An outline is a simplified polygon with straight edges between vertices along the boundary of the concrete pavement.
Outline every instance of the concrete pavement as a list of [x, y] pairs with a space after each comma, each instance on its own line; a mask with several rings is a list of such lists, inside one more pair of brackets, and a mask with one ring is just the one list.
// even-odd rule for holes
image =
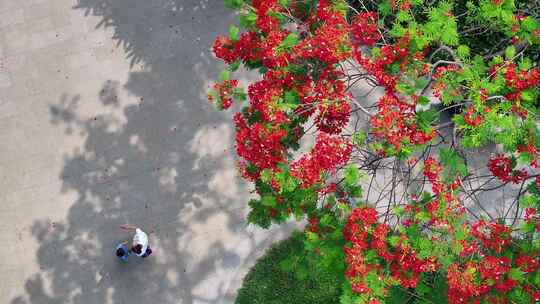
[[[271, 242], [286, 235], [289, 229], [264, 231], [245, 225], [246, 205], [250, 189], [236, 176], [230, 113], [218, 113], [205, 101], [207, 88], [223, 67], [211, 55], [210, 46], [217, 33], [224, 34], [234, 19], [233, 13], [224, 8], [221, 0], [0, 0], [0, 7], [0, 203], [0, 241], [2, 245], [0, 302], [13, 304], [92, 303], [231, 303], [245, 273]], [[157, 231], [149, 237], [155, 254], [145, 261], [131, 259], [128, 266], [120, 264], [113, 255], [115, 243], [131, 236], [117, 229], [125, 222]]]

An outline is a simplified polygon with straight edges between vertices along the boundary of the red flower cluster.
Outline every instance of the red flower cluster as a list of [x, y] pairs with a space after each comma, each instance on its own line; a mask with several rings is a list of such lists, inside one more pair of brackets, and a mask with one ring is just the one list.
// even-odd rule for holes
[[277, 0], [253, 0], [252, 4], [255, 9], [257, 13], [257, 19], [256, 24], [258, 28], [264, 32], [268, 33], [272, 31], [279, 30], [279, 21], [275, 16], [271, 16], [270, 12], [278, 12], [282, 9]]
[[[465, 265], [453, 264], [448, 268], [447, 276], [448, 284], [448, 299], [450, 304], [487, 303], [507, 303], [505, 295], [517, 286], [518, 282], [509, 276], [512, 265], [512, 261], [506, 256], [501, 257], [489, 255], [484, 257], [479, 262], [471, 261], [466, 262]], [[516, 264], [524, 269], [530, 265], [532, 269], [538, 269], [538, 260], [521, 256], [516, 259]], [[525, 287], [530, 296], [534, 297], [534, 292], [530, 287], [528, 291]]]
[[522, 70], [518, 73], [514, 64], [509, 64], [506, 68], [504, 76], [507, 86], [514, 89], [521, 91], [531, 87], [537, 86], [540, 82], [540, 70], [537, 68], [533, 68], [528, 71]]
[[225, 61], [227, 63], [231, 63], [235, 61], [238, 57], [234, 46], [232, 42], [229, 38], [222, 36], [218, 36], [215, 40], [213, 46], [213, 52], [216, 56], [216, 57], [221, 59]]
[[[348, 267], [345, 274], [350, 281], [353, 291], [360, 294], [366, 294], [372, 298], [376, 297], [371, 289], [366, 285], [365, 280], [366, 275], [371, 272], [375, 272], [380, 279], [388, 276], [395, 282], [405, 288], [415, 288], [422, 273], [436, 271], [438, 264], [434, 258], [420, 259], [410, 245], [405, 241], [406, 237], [402, 235], [393, 250], [389, 249], [387, 238], [390, 232], [388, 224], [377, 223], [377, 213], [375, 209], [367, 207], [363, 207], [354, 209], [349, 217], [346, 225], [344, 229], [344, 239], [350, 242], [350, 246], [345, 246], [344, 250]], [[377, 253], [375, 257], [367, 255], [369, 250], [373, 250]], [[384, 273], [383, 268], [386, 264], [390, 270], [390, 273]]]
[[474, 108], [472, 106], [468, 108], [464, 115], [464, 121], [469, 125], [475, 127], [480, 125], [482, 121], [482, 119], [481, 115], [476, 112]]
[[[448, 65], [446, 66], [438, 66], [435, 71], [433, 75], [433, 79], [435, 80], [435, 84], [433, 86], [433, 95], [438, 98], [440, 98], [443, 92], [447, 87], [446, 81], [445, 81], [444, 77], [453, 73], [457, 73], [463, 71], [460, 67], [456, 65]], [[456, 91], [452, 91], [453, 95], [460, 94]]]
[[350, 115], [350, 108], [349, 101], [350, 95], [346, 93], [346, 86], [344, 81], [338, 79], [341, 73], [331, 70], [326, 70], [321, 74], [321, 78], [317, 82], [313, 91], [312, 99], [318, 101], [318, 114], [315, 121], [319, 130], [331, 134], [339, 134], [349, 121]]
[[354, 17], [353, 21], [351, 25], [351, 31], [353, 39], [359, 44], [362, 45], [371, 46], [381, 39], [381, 35], [378, 29], [378, 23], [377, 25], [378, 17], [375, 12], [362, 12]]
[[[428, 157], [424, 162], [424, 172], [423, 172], [431, 186], [433, 192], [436, 196], [430, 201], [424, 204], [425, 211], [430, 215], [430, 219], [428, 223], [431, 227], [449, 228], [449, 222], [461, 218], [465, 211], [463, 206], [456, 194], [454, 190], [460, 186], [461, 183], [459, 175], [452, 183], [444, 183], [440, 175], [443, 170], [439, 162], [432, 157]], [[416, 213], [421, 211], [420, 207], [413, 208], [411, 204], [405, 208], [413, 219]], [[411, 208], [406, 208], [411, 206]]]
[[488, 163], [488, 167], [492, 174], [498, 178], [503, 182], [511, 182], [516, 184], [523, 181], [528, 178], [528, 173], [524, 169], [514, 170], [513, 171], [511, 159], [503, 155], [499, 154], [491, 158]]
[[317, 20], [312, 20], [312, 25], [316, 23], [319, 24], [313, 35], [308, 36], [299, 43], [294, 49], [295, 53], [304, 60], [315, 59], [330, 65], [337, 63], [350, 57], [350, 53], [351, 47], [348, 33], [349, 27], [344, 17], [341, 13], [334, 11], [323, 1], [319, 1], [318, 12], [318, 16]]
[[[270, 208], [264, 205], [260, 216], [271, 222], [299, 212], [308, 215], [308, 231], [324, 235], [326, 228], [314, 210], [333, 211], [336, 201], [321, 203], [323, 194], [333, 195], [340, 204], [347, 201], [346, 188], [338, 182], [327, 185], [326, 177], [331, 176], [351, 159], [352, 144], [340, 135], [349, 123], [351, 110], [351, 97], [347, 90], [350, 83], [339, 63], [352, 57], [386, 92], [378, 102], [376, 114], [370, 118], [371, 132], [377, 140], [382, 141], [382, 154], [403, 152], [412, 145], [423, 145], [434, 139], [435, 133], [429, 126], [419, 126], [416, 91], [422, 89], [408, 80], [428, 75], [433, 63], [424, 60], [433, 45], [420, 50], [409, 39], [413, 29], [409, 28], [403, 37], [390, 36], [379, 48], [372, 48], [382, 40], [378, 25], [378, 15], [374, 12], [363, 12], [352, 18], [351, 24], [347, 24], [347, 16], [338, 7], [338, 2], [328, 0], [308, 1], [316, 6], [299, 1], [253, 0], [243, 2], [244, 8], [249, 14], [246, 19], [248, 31], [234, 37], [218, 37], [213, 46], [214, 54], [229, 64], [241, 62], [250, 69], [258, 69], [264, 77], [248, 86], [249, 104], [235, 116], [237, 153], [241, 158], [241, 172], [247, 178], [255, 182], [269, 175], [260, 173], [266, 169], [272, 172], [270, 181], [256, 184], [256, 190], [263, 197], [282, 190], [275, 173], [287, 170], [302, 187], [296, 190], [320, 196], [316, 204], [308, 206], [303, 203], [284, 205], [288, 199], [276, 194], [276, 205]], [[480, 221], [471, 226], [465, 219], [463, 206], [458, 196], [461, 177], [449, 184], [441, 178], [442, 167], [433, 157], [425, 160], [424, 173], [434, 193], [408, 203], [395, 223], [405, 230], [392, 230], [388, 224], [378, 222], [378, 212], [373, 208], [365, 207], [353, 209], [342, 232], [347, 244], [344, 248], [347, 266], [346, 274], [354, 292], [371, 304], [382, 302], [388, 285], [399, 285], [404, 288], [415, 288], [422, 273], [438, 271], [440, 266], [436, 256], [427, 257], [423, 245], [430, 247], [439, 241], [455, 247], [461, 258], [447, 269], [448, 297], [450, 303], [504, 303], [504, 295], [519, 283], [513, 279], [516, 268], [528, 275], [540, 270], [540, 256], [519, 254], [505, 257], [511, 248], [511, 229], [503, 224]], [[524, 71], [507, 62], [492, 69], [492, 82], [503, 77], [508, 88], [500, 93], [510, 100], [527, 100], [536, 95], [524, 92], [540, 84], [540, 69], [534, 68]], [[452, 85], [460, 81], [451, 75], [463, 72], [457, 64], [438, 67], [433, 77], [435, 96], [468, 94], [467, 87]], [[514, 170], [513, 159], [499, 154], [488, 162], [491, 172], [504, 182], [522, 183], [528, 176], [526, 170]], [[297, 147], [308, 121], [314, 121], [318, 135], [313, 149], [291, 163], [289, 149]], [[210, 98], [221, 108], [229, 108], [236, 93], [237, 80], [227, 80], [214, 86], [215, 92]], [[470, 106], [463, 114], [464, 122], [473, 128], [483, 124], [482, 109]], [[529, 279], [518, 286], [536, 300], [540, 298], [537, 286]], [[517, 149], [532, 156], [536, 165], [537, 151], [534, 140], [529, 139]], [[528, 106], [515, 102], [511, 110], [524, 118], [529, 116]], [[487, 105], [498, 101], [488, 98], [487, 90], [480, 89], [483, 111], [490, 111]], [[408, 10], [412, 5], [411, 1], [390, 1], [393, 9]], [[537, 221], [537, 208], [525, 209], [526, 222]], [[414, 42], [420, 41], [423, 34], [417, 30]], [[377, 289], [369, 285], [374, 280], [381, 280]], [[524, 17], [517, 17], [518, 22], [524, 22]], [[540, 177], [535, 181], [540, 189]], [[444, 15], [453, 16], [451, 10]]]
[[512, 236], [511, 235], [512, 230], [511, 228], [501, 224], [493, 222], [487, 222], [483, 220], [480, 220], [471, 225], [471, 234], [480, 241], [483, 247], [495, 251], [496, 253], [500, 253], [510, 244]]
[[401, 146], [406, 143], [417, 145], [424, 144], [432, 140], [435, 134], [433, 130], [428, 133], [422, 131], [417, 128], [416, 118], [414, 110], [416, 105], [403, 102], [394, 95], [386, 94], [378, 101], [378, 113], [371, 118], [372, 130], [374, 135], [379, 138], [383, 139], [391, 145], [396, 150], [400, 150]]
[[[346, 256], [347, 268], [345, 275], [351, 282], [351, 286], [354, 292], [364, 294], [369, 294], [373, 291], [366, 285], [364, 279], [367, 274], [372, 271], [377, 271], [382, 265], [375, 263], [366, 261], [365, 252], [370, 246], [368, 235], [370, 228], [377, 223], [377, 213], [375, 209], [367, 207], [353, 209], [343, 232], [346, 240], [352, 243], [351, 247], [345, 246], [344, 251]], [[377, 224], [377, 226], [384, 226], [381, 228], [375, 227], [378, 231], [386, 231], [385, 224]], [[380, 244], [381, 238], [387, 238], [379, 233], [378, 238], [375, 243]]]
[[508, 88], [513, 90], [505, 95], [506, 100], [518, 101], [522, 99], [522, 92], [529, 88], [538, 86], [540, 83], [540, 70], [537, 68], [533, 68], [528, 71], [522, 70], [518, 72], [514, 64], [509, 64], [506, 68], [504, 74], [505, 81]]
[[211, 94], [207, 95], [210, 102], [216, 102], [218, 107], [222, 109], [227, 109], [231, 106], [233, 101], [232, 97], [234, 89], [238, 86], [238, 80], [226, 80], [219, 83], [214, 84], [213, 88], [217, 96], [217, 100], [214, 100], [214, 96]]
[[428, 157], [424, 162], [424, 174], [428, 179], [428, 180], [432, 185], [432, 189], [435, 194], [438, 194], [442, 192], [444, 186], [440, 180], [440, 174], [442, 170], [442, 169], [438, 161], [437, 161], [432, 157]]
[[335, 136], [331, 136], [325, 133], [319, 133], [319, 136], [317, 137], [315, 146], [309, 154], [303, 156], [291, 165], [291, 174], [301, 180], [304, 187], [309, 187], [321, 181], [321, 173], [326, 172], [335, 172], [336, 168], [345, 164], [349, 159], [352, 148], [351, 144], [340, 137]]
[[356, 48], [354, 55], [358, 63], [368, 72], [376, 78], [380, 85], [384, 87], [389, 94], [393, 95], [395, 92], [396, 81], [397, 77], [392, 75], [388, 72], [386, 70], [389, 66], [396, 62], [400, 62], [400, 67], [404, 67], [408, 60], [409, 50], [408, 52], [409, 37], [404, 37], [394, 44], [381, 46], [380, 55], [373, 60], [363, 56], [359, 48]]
[[468, 304], [470, 299], [479, 296], [482, 292], [476, 282], [476, 264], [469, 262], [462, 267], [457, 264], [451, 264], [448, 268], [447, 272], [448, 294], [448, 301], [452, 304]]
[[[270, 127], [264, 126], [260, 123], [256, 123], [250, 126], [247, 123], [240, 113], [235, 114], [236, 133], [236, 152], [249, 163], [255, 165], [259, 170], [268, 169], [276, 169], [278, 163], [284, 161], [284, 152], [285, 150], [280, 141], [287, 135], [286, 131], [277, 127]], [[259, 171], [252, 173], [245, 174], [253, 177], [258, 177]]]

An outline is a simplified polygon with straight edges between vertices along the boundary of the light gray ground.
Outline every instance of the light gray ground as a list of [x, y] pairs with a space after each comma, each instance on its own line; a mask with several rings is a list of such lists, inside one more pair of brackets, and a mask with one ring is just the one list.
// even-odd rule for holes
[[[234, 19], [232, 12], [224, 8], [221, 0], [0, 0], [0, 275], [0, 304], [105, 303], [230, 303], [247, 269], [272, 241], [285, 235], [287, 230], [262, 231], [245, 225], [246, 203], [250, 191], [236, 175], [230, 113], [218, 113], [205, 101], [207, 88], [223, 67], [211, 55], [210, 46], [217, 33], [224, 34]], [[132, 236], [117, 229], [123, 222], [138, 225], [147, 230], [157, 229], [149, 238], [155, 254], [147, 260], [131, 259], [128, 265], [119, 263], [113, 254], [116, 243]]]

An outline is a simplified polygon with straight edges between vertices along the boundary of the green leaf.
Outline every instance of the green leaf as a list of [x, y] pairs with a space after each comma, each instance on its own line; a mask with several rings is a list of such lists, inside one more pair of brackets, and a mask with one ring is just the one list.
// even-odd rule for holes
[[444, 170], [445, 179], [449, 181], [453, 181], [458, 173], [462, 177], [466, 176], [468, 173], [467, 167], [464, 162], [464, 161], [454, 150], [445, 148], [440, 148], [439, 153], [441, 163], [444, 167], [445, 171]]
[[396, 20], [400, 22], [403, 22], [412, 20], [412, 16], [408, 13], [408, 11], [403, 10], [399, 10], [396, 15]]
[[327, 214], [326, 214], [321, 217], [320, 224], [322, 226], [329, 226], [331, 223], [333, 219], [331, 215]]
[[523, 196], [520, 200], [520, 206], [525, 207], [535, 207], [538, 201], [538, 199], [536, 196], [532, 195], [525, 195], [527, 196]]
[[424, 89], [424, 87], [428, 84], [429, 80], [429, 79], [424, 77], [420, 77], [415, 80], [415, 88], [419, 90]]
[[239, 88], [236, 88], [233, 92], [233, 98], [239, 101], [245, 101], [247, 98], [247, 96], [243, 89]]
[[295, 91], [285, 91], [284, 95], [284, 99], [285, 103], [295, 104], [299, 104], [300, 100], [300, 98], [297, 92]]
[[529, 102], [534, 100], [535, 95], [532, 89], [528, 89], [521, 92], [521, 97], [523, 100], [524, 101]]
[[509, 292], [508, 296], [508, 300], [512, 303], [532, 303], [529, 294], [522, 289], [518, 287], [515, 288]]
[[272, 178], [271, 171], [269, 169], [265, 169], [261, 172], [260, 179], [265, 183], [270, 183]]
[[529, 16], [526, 17], [526, 18], [521, 21], [521, 27], [527, 31], [531, 32], [535, 31], [539, 26], [540, 28], [540, 21], [536, 21], [533, 17]]
[[508, 46], [505, 51], [505, 55], [506, 59], [512, 59], [515, 55], [516, 54], [516, 50], [514, 46], [512, 45], [510, 46]]
[[232, 72], [236, 71], [240, 66], [241, 62], [238, 60], [234, 62], [229, 65], [228, 70]]
[[220, 73], [219, 78], [220, 81], [225, 81], [230, 79], [231, 72], [228, 70], [224, 70]]
[[250, 13], [240, 15], [239, 20], [239, 25], [244, 28], [249, 28], [254, 26], [256, 22], [257, 18], [257, 15], [252, 11], [248, 12]]
[[520, 228], [521, 232], [526, 234], [535, 231], [535, 226], [536, 226], [534, 222], [530, 221], [531, 222], [526, 222], [521, 225]]
[[396, 86], [396, 89], [400, 92], [410, 95], [413, 95], [415, 92], [415, 88], [412, 87], [412, 86], [407, 83], [403, 82], [399, 82]]
[[423, 297], [428, 294], [431, 290], [424, 282], [420, 281], [417, 285], [416, 289], [415, 290], [417, 294]]
[[532, 65], [532, 63], [530, 59], [525, 57], [526, 58], [522, 58], [519, 63], [519, 69], [523, 70], [527, 70], [531, 69]]
[[229, 38], [233, 41], [237, 41], [239, 38], [239, 28], [233, 25], [229, 27]]
[[470, 52], [470, 50], [468, 46], [464, 45], [459, 45], [456, 50], [457, 55], [462, 58], [465, 58], [469, 56]]
[[264, 196], [261, 201], [261, 204], [267, 207], [276, 207], [277, 205], [276, 198], [273, 196]]
[[385, 1], [381, 1], [378, 5], [377, 7], [381, 15], [385, 16], [389, 15], [392, 11], [392, 5], [390, 1], [391, 0], [387, 0]]
[[346, 184], [351, 185], [356, 185], [358, 182], [360, 175], [358, 168], [354, 165], [348, 165], [345, 171], [345, 176], [344, 176]]
[[429, 239], [425, 238], [420, 238], [418, 241], [419, 252], [418, 253], [420, 258], [424, 259], [432, 255], [433, 254], [432, 249], [432, 243]]
[[285, 111], [290, 110], [295, 110], [298, 106], [300, 102], [299, 94], [295, 91], [285, 91], [282, 103], [278, 104], [278, 108], [281, 110]]
[[417, 100], [418, 104], [423, 105], [425, 106], [429, 104], [430, 102], [429, 98], [428, 98], [424, 96], [419, 96]]
[[404, 208], [401, 206], [397, 206], [392, 209], [393, 213], [397, 215], [398, 216], [400, 216], [404, 214]]
[[295, 33], [290, 33], [281, 43], [278, 47], [278, 49], [289, 49], [297, 45], [299, 41], [298, 35]]
[[279, 103], [277, 106], [278, 109], [282, 111], [295, 110], [298, 106], [298, 104], [290, 103]]
[[534, 275], [532, 280], [535, 285], [536, 285], [536, 287], [540, 286], [540, 271], [536, 271]]
[[319, 240], [319, 236], [315, 233], [307, 231], [306, 233], [305, 231], [306, 236], [306, 240], [309, 242], [317, 241]]
[[289, 6], [290, 0], [278, 0], [278, 2], [282, 7], [286, 7], [285, 8]]
[[462, 229], [460, 228], [456, 230], [455, 235], [455, 239], [458, 240], [465, 240], [466, 238], [466, 232]]
[[355, 132], [352, 137], [353, 144], [360, 147], [364, 145], [365, 145], [366, 139], [366, 135], [364, 132], [358, 131], [360, 132]]
[[280, 186], [280, 193], [288, 192], [292, 192], [296, 189], [299, 184], [299, 183], [295, 178], [291, 176], [287, 168], [288, 167], [283, 167], [281, 172], [275, 174], [276, 181], [277, 181]]
[[282, 270], [287, 271], [292, 271], [294, 267], [292, 266], [296, 263], [295, 262], [292, 257], [284, 259], [279, 263], [279, 266]]
[[301, 265], [295, 269], [295, 274], [298, 280], [299, 279], [301, 281], [305, 280], [309, 276], [309, 272], [306, 268], [305, 266]]
[[243, 2], [242, 0], [224, 0], [225, 7], [229, 8], [234, 9], [241, 7], [241, 6]]
[[530, 164], [530, 163], [533, 159], [531, 155], [529, 153], [525, 152], [520, 152], [517, 159], [517, 164], [520, 165], [526, 165]]
[[425, 211], [422, 211], [415, 214], [415, 219], [416, 219], [422, 222], [427, 222], [430, 218], [430, 217], [429, 213]]
[[523, 272], [518, 268], [512, 268], [508, 273], [508, 277], [513, 280], [517, 281], [521, 281], [524, 279]]
[[392, 235], [394, 236], [390, 236], [388, 239], [389, 244], [393, 247], [396, 247], [397, 246], [400, 239], [398, 236]]
[[426, 131], [428, 131], [431, 127], [431, 125], [437, 121], [439, 117], [439, 115], [436, 110], [430, 109], [429, 110], [423, 111], [418, 111], [416, 114], [418, 126], [419, 126], [421, 130]]

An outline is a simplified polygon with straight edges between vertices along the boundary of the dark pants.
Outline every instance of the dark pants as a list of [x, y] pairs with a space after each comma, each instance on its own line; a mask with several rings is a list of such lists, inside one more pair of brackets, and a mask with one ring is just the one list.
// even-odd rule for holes
[[147, 247], [147, 249], [143, 255], [140, 257], [145, 258], [151, 255], [152, 253], [152, 251], [150, 247]]

